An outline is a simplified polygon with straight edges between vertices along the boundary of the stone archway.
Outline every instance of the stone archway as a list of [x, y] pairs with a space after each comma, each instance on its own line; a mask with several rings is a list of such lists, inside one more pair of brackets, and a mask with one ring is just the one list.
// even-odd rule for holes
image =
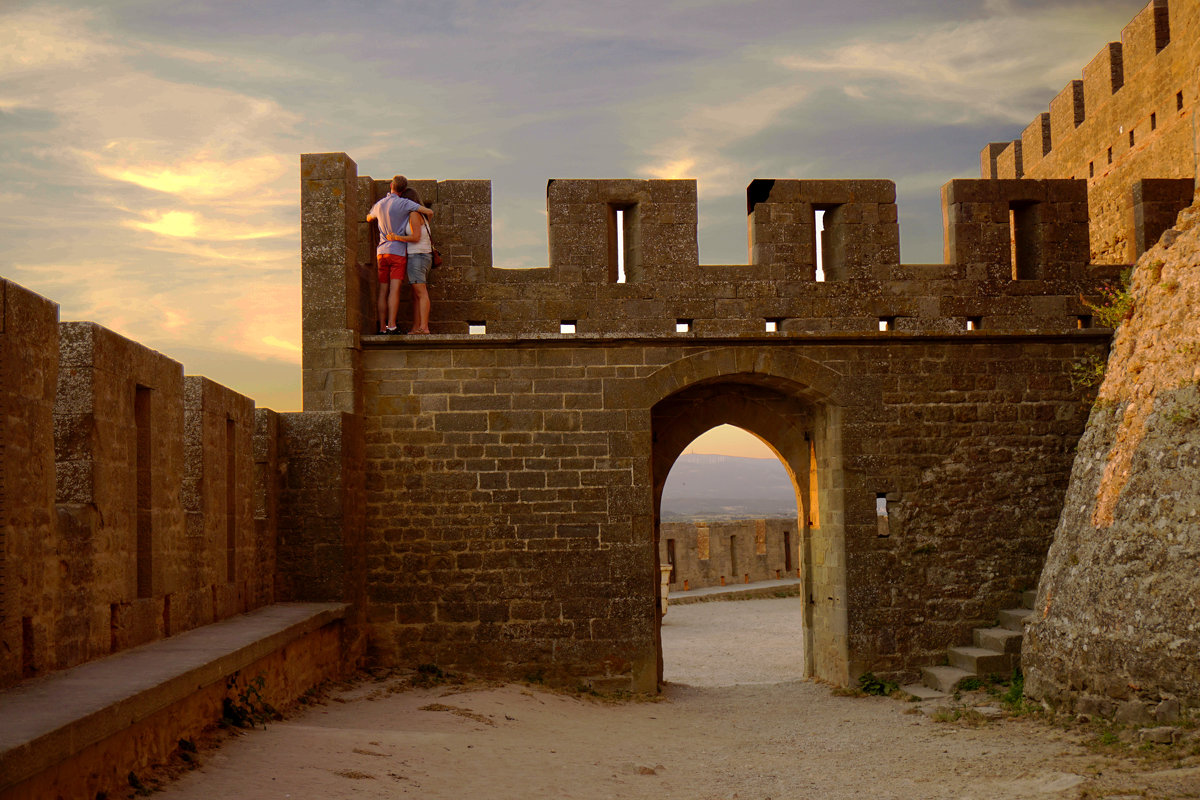
[[[779, 458], [793, 480], [801, 529], [799, 570], [802, 581], [805, 662], [798, 671], [802, 677], [815, 676], [843, 684], [850, 678], [847, 644], [845, 547], [842, 529], [842, 488], [840, 446], [840, 414], [836, 395], [839, 375], [807, 359], [770, 354], [770, 359], [745, 350], [708, 353], [670, 365], [653, 377], [663, 393], [651, 409], [652, 450], [650, 459], [655, 537], [653, 570], [657, 573], [660, 500], [667, 476], [676, 459], [696, 436], [718, 425], [731, 424], [757, 435]], [[657, 676], [661, 684], [663, 668], [659, 623], [656, 618]], [[815, 492], [810, 492], [810, 465], [816, 464]], [[812, 382], [781, 376], [780, 372], [803, 375]], [[828, 602], [813, 603], [816, 597]]]

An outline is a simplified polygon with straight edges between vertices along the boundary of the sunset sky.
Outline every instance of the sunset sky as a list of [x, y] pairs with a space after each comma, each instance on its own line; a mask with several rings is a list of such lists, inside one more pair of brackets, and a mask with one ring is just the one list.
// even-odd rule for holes
[[745, 187], [754, 178], [889, 178], [898, 184], [904, 262], [941, 260], [940, 186], [950, 178], [977, 176], [979, 151], [987, 142], [1012, 139], [1145, 4], [1128, 0], [697, 0], [470, 2], [235, 2], [110, 0], [99, 3], [0, 3], [0, 254], [0, 274], [59, 302], [62, 319], [90, 319], [180, 360], [189, 374], [204, 374], [280, 411], [299, 409], [300, 319], [298, 165], [301, 152], [346, 151], [366, 175], [492, 179], [496, 265], [546, 265], [545, 185], [548, 178], [696, 178], [700, 197], [700, 252], [703, 263], [746, 262]]

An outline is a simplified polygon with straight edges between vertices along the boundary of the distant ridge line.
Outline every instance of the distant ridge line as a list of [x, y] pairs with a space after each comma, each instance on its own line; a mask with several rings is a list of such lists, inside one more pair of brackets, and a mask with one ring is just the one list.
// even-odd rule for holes
[[732, 461], [752, 460], [759, 461], [770, 461], [776, 459], [768, 458], [759, 458], [739, 456], [732, 456], [720, 454], [683, 453], [680, 458], [685, 457], [696, 463], [707, 464], [720, 464]]

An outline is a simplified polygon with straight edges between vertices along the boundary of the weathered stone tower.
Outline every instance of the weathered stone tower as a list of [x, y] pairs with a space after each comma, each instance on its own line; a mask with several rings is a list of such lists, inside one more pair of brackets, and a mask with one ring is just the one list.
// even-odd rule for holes
[[[549, 267], [529, 270], [497, 269], [490, 258], [490, 185], [485, 181], [413, 182], [435, 211], [435, 233], [448, 262], [432, 279], [433, 336], [375, 337], [373, 243], [365, 215], [387, 184], [361, 176], [346, 154], [302, 156], [305, 409], [344, 413], [347, 452], [361, 452], [365, 488], [350, 504], [365, 509], [368, 646], [376, 659], [650, 691], [661, 677], [656, 608], [658, 502], [671, 463], [696, 435], [725, 422], [750, 430], [772, 445], [794, 477], [799, 510], [807, 656], [796, 672], [845, 683], [865, 670], [910, 677], [1037, 582], [1087, 409], [1068, 372], [1080, 356], [1105, 354], [1109, 331], [1094, 329], [1080, 300], [1106, 273], [1089, 265], [1086, 190], [1084, 181], [953, 181], [943, 190], [946, 224], [945, 265], [900, 265], [894, 187], [889, 181], [756, 180], [747, 189], [750, 264], [698, 265], [694, 181], [553, 179], [547, 186]], [[817, 247], [823, 254], [825, 281], [815, 280]], [[617, 221], [624, 227], [624, 253], [617, 253]], [[890, 524], [876, 522], [881, 498]]]

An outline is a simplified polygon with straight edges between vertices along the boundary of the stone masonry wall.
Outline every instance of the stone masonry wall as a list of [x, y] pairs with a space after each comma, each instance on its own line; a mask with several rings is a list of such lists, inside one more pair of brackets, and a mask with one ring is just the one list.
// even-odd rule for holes
[[[305, 233], [306, 404], [363, 412], [368, 644], [374, 659], [606, 687], [653, 691], [658, 681], [656, 508], [667, 469], [689, 439], [718, 423], [740, 424], [773, 444], [805, 492], [813, 523], [796, 532], [811, 647], [801, 671], [844, 683], [866, 670], [909, 677], [1034, 584], [1061, 501], [1072, 446], [1083, 425], [1081, 395], [1067, 377], [1076, 359], [1104, 353], [1107, 331], [1089, 328], [1089, 311], [1081, 302], [1110, 271], [1089, 268], [1083, 181], [954, 181], [946, 187], [948, 264], [899, 265], [894, 190], [888, 181], [756, 181], [747, 189], [750, 264], [709, 267], [695, 263], [695, 185], [692, 181], [556, 180], [548, 182], [549, 265], [546, 269], [498, 270], [476, 226], [490, 219], [486, 181], [414, 181], [435, 211], [434, 230], [451, 252], [432, 282], [433, 337], [378, 337], [370, 311], [374, 288], [371, 227], [360, 221], [384, 184], [362, 176], [344, 153], [302, 157]], [[827, 281], [814, 281], [816, 247], [824, 249]], [[337, 554], [343, 540], [333, 519], [325, 539]], [[625, 254], [616, 253], [617, 210], [625, 227]], [[819, 209], [831, 224], [818, 244], [814, 216]], [[1012, 204], [1021, 206], [1015, 268]], [[880, 497], [886, 498], [887, 525], [875, 513]], [[345, 308], [323, 296], [348, 291]], [[336, 254], [357, 253], [353, 272]]]
[[1193, 207], [1180, 216], [1180, 224], [1140, 259], [1132, 276], [1133, 314], [1118, 329], [1099, 396], [1079, 446], [1063, 511], [1040, 583], [1034, 623], [1027, 628], [1023, 658], [1027, 694], [1066, 709], [1117, 716], [1128, 723], [1173, 722], [1181, 707], [1200, 708], [1200, 527], [1200, 314], [1200, 208]]
[[[3, 301], [0, 333], [0, 415], [5, 429], [0, 444], [0, 687], [275, 602], [276, 585], [295, 585], [281, 570], [314, 571], [275, 555], [281, 524], [287, 521], [289, 541], [318, 539], [324, 516], [345, 520], [348, 563], [362, 564], [362, 454], [351, 431], [336, 427], [335, 464], [313, 466], [301, 441], [291, 441], [283, 433], [309, 430], [305, 415], [288, 415], [287, 425], [270, 409], [255, 410], [253, 401], [202, 377], [185, 376], [179, 363], [90, 322], [58, 323], [56, 305], [12, 283], [0, 280]], [[333, 574], [341, 595], [359, 604], [349, 620], [362, 618], [362, 594], [346, 576]], [[348, 628], [345, 664], [356, 663], [362, 632], [356, 623]], [[284, 512], [289, 502], [310, 512], [310, 518]], [[289, 589], [290, 599], [305, 599], [316, 591]], [[288, 450], [294, 453], [295, 469], [289, 473]], [[314, 565], [327, 566], [318, 553]]]
[[[828, 624], [827, 637], [852, 660], [827, 666], [832, 680], [865, 670], [903, 675], [935, 659], [1035, 583], [1060, 504], [1073, 445], [1083, 423], [1082, 408], [1067, 376], [1070, 365], [1086, 353], [1104, 353], [1104, 341], [1084, 335], [1021, 341], [985, 338], [970, 342], [917, 341], [876, 333], [874, 342], [741, 343], [736, 348], [708, 342], [572, 344], [567, 342], [379, 344], [364, 351], [367, 465], [368, 595], [374, 657], [386, 663], [437, 663], [449, 668], [518, 676], [532, 674], [611, 687], [653, 688], [657, 570], [649, 454], [655, 438], [649, 419], [672, 365], [689, 361], [692, 380], [723, 381], [728, 402], [736, 403], [749, 366], [770, 382], [796, 381], [802, 374], [769, 366], [807, 358], [836, 371], [841, 460], [826, 462], [837, 477], [823, 477], [827, 494], [844, 493], [841, 519], [826, 514], [819, 523], [844, 551], [810, 556], [843, 573], [842, 586], [811, 580], [813, 615], [840, 609], [846, 628]], [[880, 539], [875, 506], [881, 492], [893, 510], [889, 537]]]
[[58, 591], [57, 532], [54, 511], [54, 402], [58, 373], [57, 305], [6, 280], [0, 279], [0, 444], [0, 686], [11, 684], [54, 660], [53, 632], [55, 627]]
[[[183, 373], [180, 364], [94, 324], [72, 321], [59, 324], [62, 351], [55, 414], [57, 498], [61, 540], [58, 554], [64, 568], [56, 644], [59, 669], [165, 635], [165, 597], [180, 587], [179, 561], [184, 551], [183, 518], [179, 495], [183, 466]], [[206, 617], [182, 624], [186, 628], [211, 620], [211, 609]]]
[[261, 565], [255, 563], [253, 501], [253, 439], [255, 434], [254, 401], [203, 377], [189, 375], [184, 379], [185, 461], [182, 498], [185, 519], [187, 572], [191, 580], [175, 589], [182, 594], [199, 593], [195, 605], [209, 608], [212, 619], [222, 619], [250, 608], [256, 576], [262, 573]]
[[[1121, 41], [1108, 44], [1083, 70], [1082, 79], [1073, 81], [1050, 103], [1050, 110], [1033, 121], [1017, 142], [988, 144], [980, 155], [984, 178], [1062, 178], [1087, 179], [1091, 229], [1091, 260], [1096, 263], [1132, 263], [1173, 223], [1174, 215], [1191, 203], [1190, 183], [1196, 176], [1192, 119], [1198, 95], [1197, 66], [1200, 62], [1200, 7], [1191, 0], [1153, 0], [1122, 30]], [[1145, 218], [1135, 188], [1142, 179], [1176, 179], [1179, 189], [1167, 192], [1161, 186], [1153, 203], [1168, 203], [1168, 220]]]
[[[672, 591], [799, 577], [801, 528], [797, 520], [775, 519], [680, 522], [661, 523], [659, 537], [659, 564], [673, 563], [674, 568], [668, 588]], [[673, 550], [674, 562], [668, 557]]]

